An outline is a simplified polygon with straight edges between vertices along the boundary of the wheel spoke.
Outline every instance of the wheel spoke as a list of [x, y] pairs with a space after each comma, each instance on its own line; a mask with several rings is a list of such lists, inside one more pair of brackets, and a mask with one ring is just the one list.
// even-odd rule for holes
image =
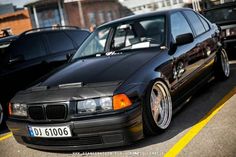
[[221, 61], [222, 69], [226, 77], [227, 76], [228, 77], [230, 73], [230, 70], [228, 58], [226, 53], [223, 49], [221, 52]]
[[165, 129], [169, 124], [171, 119], [172, 111], [172, 105], [170, 99], [169, 93], [167, 88], [163, 87], [165, 86], [161, 84], [155, 84], [152, 89], [150, 96], [150, 102], [152, 115], [153, 119], [158, 127]]
[[3, 117], [3, 109], [1, 103], [0, 105], [0, 125], [2, 123]]

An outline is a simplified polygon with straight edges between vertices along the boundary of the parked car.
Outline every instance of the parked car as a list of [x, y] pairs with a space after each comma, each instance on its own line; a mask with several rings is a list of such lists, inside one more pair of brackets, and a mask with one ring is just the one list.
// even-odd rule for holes
[[[7, 103], [13, 96], [17, 91], [26, 88], [29, 84], [38, 79], [52, 70], [61, 65], [65, 63], [68, 59], [70, 55], [74, 54], [81, 44], [87, 37], [90, 33], [87, 31], [79, 29], [75, 27], [58, 27], [58, 29], [44, 28], [29, 30], [14, 38], [10, 45], [4, 48], [4, 51], [1, 52], [0, 63], [0, 110], [2, 107], [4, 112], [0, 112], [1, 117], [3, 117], [3, 113], [7, 113]], [[10, 41], [6, 39], [2, 39], [5, 43]], [[12, 38], [11, 36], [6, 38]]]
[[75, 54], [68, 65], [56, 71], [29, 88], [16, 94], [9, 104], [10, 117], [7, 123], [17, 142], [32, 148], [44, 150], [80, 150], [111, 147], [129, 144], [142, 138], [146, 135], [156, 135], [168, 128], [172, 118], [172, 114], [202, 86], [208, 82], [213, 76], [220, 79], [227, 79], [231, 73], [226, 52], [220, 45], [216, 27], [201, 15], [190, 9], [174, 9], [170, 10], [126, 17], [100, 26], [88, 37]]
[[[17, 40], [17, 36], [6, 36], [8, 37], [4, 37], [0, 38], [0, 66], [2, 62], [2, 59], [4, 55], [5, 54], [7, 49], [11, 42], [15, 40], [16, 38]], [[0, 104], [0, 124], [1, 126], [4, 117], [3, 114], [3, 109], [1, 103]]]
[[236, 49], [236, 3], [234, 2], [227, 3], [221, 4], [206, 10], [204, 12], [205, 17], [209, 19], [212, 22], [216, 23], [221, 28], [222, 32], [221, 34], [224, 46], [226, 50], [230, 51], [231, 55], [235, 55], [234, 52]]

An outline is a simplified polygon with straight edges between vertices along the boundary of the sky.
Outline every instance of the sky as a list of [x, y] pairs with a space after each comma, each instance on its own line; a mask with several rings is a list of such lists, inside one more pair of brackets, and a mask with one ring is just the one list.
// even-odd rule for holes
[[18, 6], [16, 7], [23, 7], [24, 4], [30, 0], [0, 0], [0, 3], [13, 3], [13, 4]]

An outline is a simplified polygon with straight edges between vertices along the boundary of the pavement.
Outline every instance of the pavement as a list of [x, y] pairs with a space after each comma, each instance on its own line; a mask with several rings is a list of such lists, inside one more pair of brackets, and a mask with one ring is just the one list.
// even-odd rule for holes
[[231, 76], [227, 81], [219, 82], [214, 80], [212, 81], [198, 92], [174, 117], [170, 126], [165, 132], [159, 135], [146, 138], [135, 143], [129, 146], [105, 149], [95, 150], [88, 152], [55, 152], [41, 151], [25, 147], [25, 146], [18, 144], [6, 128], [0, 128], [0, 157], [28, 157], [26, 156], [35, 157], [47, 156], [54, 157], [74, 156], [79, 157], [107, 156], [130, 157], [142, 156], [151, 157], [167, 156], [194, 157], [202, 156], [213, 157], [223, 156], [232, 157], [236, 156], [236, 78], [236, 62], [231, 63]]

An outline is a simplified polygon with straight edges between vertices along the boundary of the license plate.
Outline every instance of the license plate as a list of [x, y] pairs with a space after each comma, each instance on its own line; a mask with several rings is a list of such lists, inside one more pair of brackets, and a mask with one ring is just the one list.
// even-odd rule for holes
[[72, 135], [71, 136], [71, 131], [69, 126], [65, 126], [51, 127], [42, 127], [28, 126], [30, 136], [33, 137], [51, 137], [49, 138], [56, 137], [71, 137]]

